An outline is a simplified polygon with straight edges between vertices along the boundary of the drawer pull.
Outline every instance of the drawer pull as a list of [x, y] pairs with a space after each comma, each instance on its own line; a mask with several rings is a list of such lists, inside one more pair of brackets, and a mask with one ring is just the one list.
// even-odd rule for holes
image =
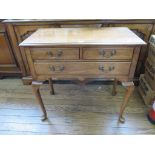
[[109, 71], [112, 71], [116, 68], [114, 66], [110, 66], [109, 69]]
[[50, 71], [55, 72], [60, 72], [64, 71], [65, 67], [62, 65], [60, 66], [49, 66]]
[[[107, 52], [103, 49], [99, 51], [99, 54], [104, 57], [107, 58], [109, 58], [113, 56], [114, 55], [116, 55], [116, 50], [113, 49], [111, 52]], [[106, 54], [107, 53], [109, 54]]]
[[49, 51], [47, 52], [48, 56], [53, 57], [53, 55], [52, 51]]
[[49, 57], [53, 57], [58, 58], [62, 56], [63, 52], [64, 51], [59, 50], [61, 51], [57, 51], [57, 52], [54, 57], [54, 53], [53, 55], [52, 51], [48, 51], [47, 53]]
[[105, 67], [102, 65], [100, 65], [99, 68], [100, 71], [105, 72], [113, 71], [115, 68], [114, 66], [109, 66], [108, 70], [105, 70]]
[[61, 57], [63, 53], [63, 51], [59, 50], [56, 55], [56, 57]]

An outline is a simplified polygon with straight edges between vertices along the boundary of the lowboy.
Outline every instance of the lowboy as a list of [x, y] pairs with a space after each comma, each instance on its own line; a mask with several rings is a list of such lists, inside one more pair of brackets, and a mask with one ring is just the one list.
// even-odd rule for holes
[[130, 30], [125, 27], [108, 27], [106, 28], [49, 28], [39, 29], [19, 45], [24, 47], [26, 51], [26, 55], [33, 80], [32, 85], [35, 95], [43, 111], [44, 115], [43, 120], [47, 119], [47, 114], [39, 90], [40, 86], [44, 81], [49, 80], [51, 94], [54, 94], [53, 82], [51, 81], [54, 79], [71, 79], [83, 81], [87, 79], [103, 79], [114, 80], [112, 95], [116, 95], [117, 90], [116, 87], [118, 81], [122, 82], [122, 85], [126, 87], [126, 92], [124, 101], [120, 109], [119, 118], [120, 123], [125, 121], [123, 116], [124, 110], [128, 103], [130, 97], [134, 89], [134, 85], [133, 80], [135, 70], [141, 46], [147, 44]]

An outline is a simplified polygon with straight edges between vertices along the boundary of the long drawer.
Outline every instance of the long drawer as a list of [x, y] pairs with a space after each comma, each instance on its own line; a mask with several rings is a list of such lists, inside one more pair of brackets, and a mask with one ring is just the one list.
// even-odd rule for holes
[[45, 60], [49, 59], [58, 60], [70, 60], [68, 59], [74, 60], [75, 58], [75, 60], [79, 59], [79, 48], [33, 48], [29, 49], [31, 50], [32, 59], [37, 60], [42, 60], [46, 59]]
[[94, 75], [100, 74], [113, 75], [128, 75], [130, 67], [131, 62], [34, 62], [34, 67], [37, 75], [45, 75], [58, 74], [62, 74], [83, 75], [91, 74]]
[[116, 59], [120, 60], [123, 59], [127, 60], [131, 60], [133, 55], [133, 48], [83, 48], [83, 59], [96, 59], [105, 60], [103, 59], [107, 60], [106, 59], [110, 60], [108, 59], [113, 60], [118, 60]]

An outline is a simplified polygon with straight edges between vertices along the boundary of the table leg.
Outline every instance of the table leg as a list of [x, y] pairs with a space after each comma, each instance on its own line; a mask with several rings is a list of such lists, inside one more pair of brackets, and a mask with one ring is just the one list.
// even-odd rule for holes
[[125, 117], [124, 119], [123, 114], [127, 105], [128, 105], [129, 99], [132, 94], [134, 90], [134, 86], [135, 87], [133, 82], [123, 82], [122, 85], [126, 87], [126, 92], [123, 104], [122, 103], [119, 115], [119, 121], [122, 123], [126, 122], [125, 121]]
[[53, 84], [53, 82], [51, 78], [49, 78], [49, 82], [50, 94], [53, 95], [55, 94]]
[[117, 93], [117, 84], [118, 82], [116, 78], [115, 77], [113, 84], [112, 96], [115, 96]]
[[37, 100], [40, 105], [41, 108], [43, 112], [43, 117], [42, 121], [46, 120], [47, 118], [47, 113], [42, 100], [39, 88], [40, 88], [40, 86], [44, 83], [40, 82], [33, 81], [32, 84], [32, 88], [34, 93]]

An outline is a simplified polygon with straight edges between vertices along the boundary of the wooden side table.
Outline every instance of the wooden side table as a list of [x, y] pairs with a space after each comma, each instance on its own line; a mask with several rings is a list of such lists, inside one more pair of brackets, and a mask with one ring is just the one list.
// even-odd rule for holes
[[139, 56], [140, 46], [147, 44], [131, 31], [127, 28], [123, 27], [117, 27], [113, 28], [51, 28], [39, 29], [19, 45], [25, 47], [26, 55], [31, 72], [33, 80], [32, 85], [33, 90], [37, 100], [41, 107], [44, 115], [43, 120], [47, 119], [47, 114], [40, 93], [39, 89], [45, 80], [49, 80], [51, 94], [54, 94], [52, 79], [77, 79], [81, 81], [88, 79], [95, 79], [102, 78], [107, 79], [114, 80], [114, 85], [112, 93], [115, 96], [117, 92], [116, 85], [117, 87], [117, 81], [121, 81], [122, 85], [126, 87], [126, 91], [125, 98], [120, 110], [119, 117], [119, 122], [124, 122], [125, 120], [123, 116], [124, 111], [128, 103], [130, 97], [134, 89], [133, 78], [137, 62]]

